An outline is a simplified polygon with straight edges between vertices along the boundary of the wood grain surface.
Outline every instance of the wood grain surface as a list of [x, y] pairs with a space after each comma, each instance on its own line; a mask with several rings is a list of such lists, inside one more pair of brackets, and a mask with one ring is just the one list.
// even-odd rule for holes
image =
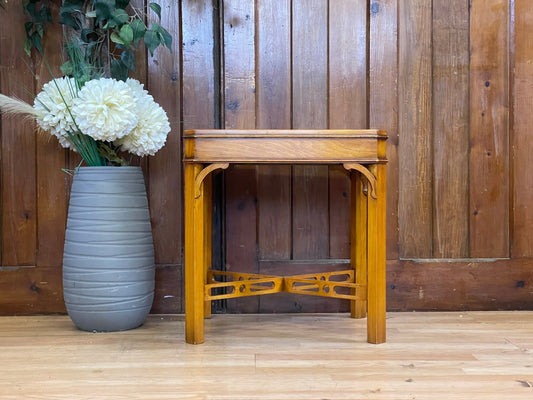
[[[1, 140], [1, 180], [2, 190], [0, 203], [2, 228], [0, 258], [4, 266], [21, 266], [36, 265], [37, 230], [36, 171], [36, 148], [35, 125], [30, 121], [22, 122], [20, 118], [9, 118], [2, 115], [1, 124], [2, 131]], [[0, 89], [3, 94], [21, 99], [32, 103], [31, 93], [34, 92], [34, 67], [31, 59], [27, 57], [23, 49], [25, 35], [24, 26], [21, 22], [24, 18], [22, 8], [10, 6], [3, 10], [2, 21], [0, 29]]]
[[509, 252], [509, 110], [509, 35], [509, 2], [505, 0], [480, 1], [472, 1], [470, 36], [470, 160], [470, 257], [509, 257]]
[[[328, 2], [324, 0], [295, 0], [292, 4], [292, 78], [293, 96], [292, 103], [293, 129], [321, 129], [327, 127], [327, 79], [328, 65], [327, 52]], [[293, 166], [292, 196], [292, 230], [293, 258], [305, 260], [327, 258], [329, 253], [328, 206], [328, 166], [323, 166]]]
[[[257, 4], [256, 24], [257, 28], [257, 79], [256, 84], [257, 116], [256, 127], [262, 129], [291, 129], [291, 41], [291, 0], [259, 0]], [[268, 259], [287, 260], [291, 258], [292, 250], [291, 193], [291, 167], [283, 165], [266, 165], [257, 167], [257, 195], [258, 253], [259, 259]]]
[[[151, 208], [158, 272], [155, 308], [158, 312], [183, 312], [183, 265], [182, 142], [184, 129], [251, 127], [268, 129], [323, 128], [371, 128], [387, 130], [387, 259], [394, 281], [388, 285], [389, 306], [395, 309], [531, 308], [531, 275], [533, 214], [530, 163], [533, 146], [530, 142], [533, 43], [531, 6], [527, 0], [370, 0], [181, 0], [161, 0], [163, 24], [173, 35], [173, 52], [160, 48], [153, 59], [142, 51], [136, 53], [139, 62], [135, 75], [166, 110], [173, 126], [165, 148], [155, 157], [142, 160]], [[350, 196], [348, 174], [340, 168], [264, 165], [257, 167], [239, 167], [215, 176], [216, 267], [241, 265], [256, 271], [270, 265], [302, 271], [349, 258], [350, 233], [347, 218]], [[60, 291], [60, 269], [70, 181], [59, 169], [77, 167], [80, 156], [63, 150], [52, 140], [36, 134], [34, 125], [2, 116], [0, 156], [0, 300], [2, 313], [64, 312], [60, 294], [32, 289], [44, 282]], [[27, 58], [23, 50], [24, 16], [18, 2], [8, 2], [0, 14], [0, 91], [29, 100], [47, 78], [48, 71], [38, 57]], [[345, 310], [347, 306], [328, 302], [298, 306], [299, 299], [272, 301], [234, 306], [230, 311], [265, 312], [280, 310]], [[60, 28], [54, 28], [44, 40], [45, 52], [55, 72], [61, 62]], [[481, 287], [468, 273], [479, 262], [495, 282]], [[417, 287], [431, 288], [431, 298], [425, 288], [419, 301]], [[450, 279], [449, 284], [435, 284], [443, 275]], [[136, 6], [145, 7], [146, 0], [134, 0]], [[406, 293], [390, 286], [411, 288]], [[148, 21], [158, 20], [152, 12]]]
[[262, 399], [374, 399], [378, 400], [417, 399], [437, 400], [444, 399], [524, 400], [531, 398], [533, 383], [531, 365], [533, 312], [463, 312], [459, 313], [388, 313], [388, 343], [376, 346], [365, 342], [365, 321], [352, 319], [346, 314], [271, 315], [218, 315], [205, 322], [209, 339], [201, 346], [186, 345], [183, 339], [184, 317], [153, 315], [141, 328], [125, 332], [99, 334], [77, 331], [66, 316], [30, 317], [0, 317], [0, 349], [2, 356], [0, 367], [0, 397], [7, 399], [28, 398], [38, 399], [65, 398], [73, 399], [104, 398], [111, 400], [168, 398], [257, 400]]
[[[159, 104], [166, 110], [172, 130], [169, 134], [165, 145], [155, 156], [149, 158], [149, 173], [146, 179], [149, 186], [149, 197], [150, 211], [155, 250], [156, 264], [181, 264], [182, 220], [182, 190], [180, 182], [166, 171], [171, 171], [181, 177], [181, 163], [176, 154], [181, 154], [181, 115], [180, 62], [174, 55], [179, 53], [179, 45], [181, 41], [180, 30], [180, 11], [177, 6], [166, 10], [162, 17], [161, 22], [173, 37], [172, 48], [172, 53], [161, 47], [157, 49], [153, 58], [149, 58], [148, 63], [147, 83], [150, 93]], [[152, 22], [157, 22], [157, 16], [152, 15]]]
[[463, 258], [469, 255], [469, 234], [468, 227], [469, 205], [469, 177], [468, 173], [469, 161], [469, 107], [469, 47], [469, 23], [468, 2], [463, 0], [435, 0], [433, 5], [433, 133], [434, 190], [433, 221], [433, 256], [437, 258]]
[[[251, 0], [232, 0], [224, 2], [223, 29], [223, 55], [225, 68], [223, 74], [224, 121], [226, 129], [252, 128], [256, 127], [255, 48], [255, 2]], [[253, 166], [237, 166], [225, 171], [225, 207], [226, 267], [228, 271], [240, 271], [250, 273], [258, 273], [257, 250], [257, 168]], [[258, 307], [259, 299], [236, 299], [228, 304], [228, 311], [255, 312]]]
[[512, 214], [512, 249], [511, 253], [512, 257], [533, 257], [533, 247], [530, 242], [533, 235], [533, 188], [531, 184], [533, 177], [530, 166], [533, 162], [533, 144], [530, 133], [533, 122], [533, 117], [529, 106], [533, 100], [533, 44], [533, 12], [528, 1], [519, 0], [514, 3], [514, 44], [512, 86], [512, 124], [513, 128], [511, 138], [512, 197], [513, 201], [511, 210]]
[[400, 257], [413, 258], [432, 257], [432, 210], [433, 192], [432, 121], [431, 117], [432, 103], [432, 80], [431, 3], [414, 0], [407, 0], [399, 3], [399, 18], [402, 23], [399, 26], [399, 62], [398, 66], [399, 104], [399, 145], [401, 150], [399, 156], [399, 215]]
[[387, 177], [387, 257], [392, 260], [399, 257], [399, 154], [398, 107], [398, 15], [398, 5], [396, 0], [371, 1], [369, 12], [368, 55], [369, 75], [368, 79], [369, 91], [368, 96], [369, 128], [378, 128], [386, 130], [388, 135], [387, 146], [388, 169]]
[[[328, 15], [329, 19], [329, 77], [328, 90], [329, 100], [328, 109], [329, 129], [337, 129], [356, 127], [367, 127], [367, 57], [366, 53], [367, 23], [367, 1], [357, 1], [343, 0], [336, 3], [334, 7], [330, 6]], [[350, 185], [350, 179], [349, 174], [344, 168], [332, 166], [329, 170], [329, 258], [350, 258], [350, 227], [349, 223]]]

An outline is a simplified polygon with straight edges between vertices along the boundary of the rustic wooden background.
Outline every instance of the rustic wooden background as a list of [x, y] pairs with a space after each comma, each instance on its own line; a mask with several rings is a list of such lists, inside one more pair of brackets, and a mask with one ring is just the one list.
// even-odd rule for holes
[[[388, 310], [533, 309], [533, 140], [529, 140], [533, 117], [533, 10], [529, 0], [162, 0], [163, 24], [174, 37], [173, 53], [159, 49], [154, 59], [139, 53], [141, 63], [135, 74], [167, 111], [173, 127], [166, 146], [157, 156], [144, 161], [156, 250], [157, 286], [153, 312], [183, 312], [183, 268], [181, 134], [187, 128], [380, 128], [388, 131]], [[339, 168], [300, 166], [235, 167], [216, 178], [216, 267], [271, 273], [314, 271], [345, 263], [349, 255], [348, 213], [349, 189], [346, 173]], [[33, 124], [1, 117], [0, 314], [62, 313], [61, 260], [70, 180], [60, 169], [76, 165], [76, 157], [61, 150], [54, 141], [36, 133]], [[0, 91], [30, 100], [26, 88], [36, 93], [49, 74], [37, 58], [29, 59], [23, 53], [24, 17], [16, 2], [0, 14]], [[280, 295], [231, 300], [217, 307], [228, 312], [337, 311], [347, 309], [345, 302]], [[48, 31], [45, 43], [47, 57], [53, 65], [61, 64], [60, 29]]]

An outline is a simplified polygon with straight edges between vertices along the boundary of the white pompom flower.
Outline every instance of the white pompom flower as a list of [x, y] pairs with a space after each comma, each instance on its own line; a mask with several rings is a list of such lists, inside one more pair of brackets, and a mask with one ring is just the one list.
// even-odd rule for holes
[[36, 121], [42, 130], [49, 132], [57, 137], [61, 145], [66, 148], [72, 147], [69, 139], [68, 132], [73, 132], [76, 128], [73, 117], [72, 110], [75, 99], [77, 95], [77, 87], [74, 78], [63, 77], [55, 79], [43, 85], [42, 91], [35, 98], [33, 107], [36, 112]]
[[92, 137], [94, 140], [111, 141], [119, 139], [129, 134], [137, 125], [138, 119], [136, 114], [137, 110], [135, 97], [129, 86], [124, 82], [109, 78], [102, 78], [89, 81], [82, 87], [78, 93], [78, 97], [74, 101], [73, 112], [78, 127], [82, 133]]
[[143, 87], [139, 81], [130, 78], [126, 82], [130, 87], [136, 98], [138, 121], [137, 125], [129, 134], [113, 142], [123, 150], [139, 156], [153, 155], [164, 146], [167, 136], [171, 129], [166, 113], [161, 106], [159, 106]]
[[136, 99], [142, 98], [143, 96], [150, 95], [148, 91], [144, 89], [144, 84], [140, 83], [138, 80], [131, 78], [127, 78], [126, 83], [132, 91]]

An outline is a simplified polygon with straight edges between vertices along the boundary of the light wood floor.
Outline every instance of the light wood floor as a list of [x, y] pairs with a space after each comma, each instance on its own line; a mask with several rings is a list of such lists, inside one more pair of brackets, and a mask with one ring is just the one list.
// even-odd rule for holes
[[388, 313], [388, 342], [379, 346], [365, 343], [365, 320], [353, 320], [344, 314], [296, 315], [216, 315], [206, 322], [206, 344], [194, 346], [184, 344], [184, 316], [150, 316], [144, 327], [121, 333], [94, 334], [76, 330], [66, 316], [27, 317], [0, 317], [0, 399], [223, 399], [228, 400], [251, 399], [475, 399], [492, 400], [533, 399], [533, 312], [470, 312], [466, 313]]

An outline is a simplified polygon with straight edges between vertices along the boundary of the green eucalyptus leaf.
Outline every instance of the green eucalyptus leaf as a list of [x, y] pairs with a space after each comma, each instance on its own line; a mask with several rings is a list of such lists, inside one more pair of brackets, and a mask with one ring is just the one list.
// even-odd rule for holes
[[132, 28], [127, 24], [126, 24], [121, 27], [119, 34], [120, 38], [124, 41], [124, 45], [129, 46], [133, 40], [134, 35], [133, 32]]
[[25, 8], [26, 11], [33, 20], [37, 19], [36, 18], [36, 4], [32, 2], [30, 2]]
[[70, 14], [74, 12], [78, 12], [82, 9], [84, 2], [84, 0], [63, 0], [63, 4], [60, 8], [60, 14]]
[[84, 73], [77, 79], [81, 87], [87, 82], [92, 79], [90, 75], [88, 73]]
[[29, 21], [24, 24], [24, 25], [27, 37], [30, 33], [34, 25], [34, 23], [30, 21]]
[[68, 61], [61, 65], [60, 69], [63, 75], [71, 75], [73, 72], [73, 66], [71, 61]]
[[52, 22], [52, 20], [51, 13], [49, 8], [46, 4], [42, 4], [39, 11], [36, 15], [36, 22], [44, 23], [47, 22]]
[[81, 25], [78, 19], [73, 16], [69, 13], [65, 13], [60, 13], [60, 23], [64, 25], [69, 26], [75, 29], [79, 29], [80, 25]]
[[110, 36], [111, 41], [115, 43], [123, 45], [125, 44], [124, 42], [116, 32], [112, 32]]
[[33, 46], [42, 54], [43, 52], [42, 45], [42, 41], [40, 36], [36, 33], [35, 33], [31, 35], [30, 40]]
[[116, 3], [115, 5], [115, 0], [94, 0], [94, 8], [96, 12], [96, 18], [97, 22], [109, 19], [112, 13], [115, 9]]
[[111, 19], [109, 19], [106, 23], [102, 28], [102, 29], [107, 30], [113, 29], [114, 28], [118, 26], [118, 25], [115, 20]]
[[160, 20], [161, 18], [161, 6], [159, 4], [151, 2], [150, 4], [149, 2], [149, 7], [154, 11], [159, 18]]
[[133, 33], [133, 39], [135, 42], [142, 38], [147, 29], [146, 26], [142, 20], [138, 19], [135, 19], [129, 24], [132, 29]]
[[25, 53], [29, 56], [31, 56], [31, 47], [32, 47], [30, 39], [27, 37], [26, 36], [24, 43], [24, 49]]
[[157, 34], [157, 33], [152, 30], [147, 30], [144, 35], [144, 41], [146, 46], [149, 51], [151, 56], [153, 56], [154, 50], [159, 46], [160, 42], [159, 38]]
[[129, 22], [130, 17], [129, 16], [127, 12], [122, 9], [117, 9], [112, 12], [111, 17], [117, 24], [117, 25], [121, 25], [126, 23]]
[[116, 59], [113, 59], [111, 65], [111, 73], [112, 77], [118, 80], [126, 81], [128, 77], [128, 69], [124, 63], [120, 60]]
[[96, 12], [97, 11], [94, 10], [86, 12], [85, 16], [88, 18], [96, 18]]
[[135, 69], [135, 65], [136, 59], [135, 55], [132, 51], [126, 50], [121, 55], [121, 60], [124, 65], [130, 70], [134, 71]]
[[171, 45], [172, 47], [172, 37], [167, 30], [156, 23], [154, 23], [152, 28], [157, 34], [160, 39], [160, 43], [163, 44], [172, 52]]

